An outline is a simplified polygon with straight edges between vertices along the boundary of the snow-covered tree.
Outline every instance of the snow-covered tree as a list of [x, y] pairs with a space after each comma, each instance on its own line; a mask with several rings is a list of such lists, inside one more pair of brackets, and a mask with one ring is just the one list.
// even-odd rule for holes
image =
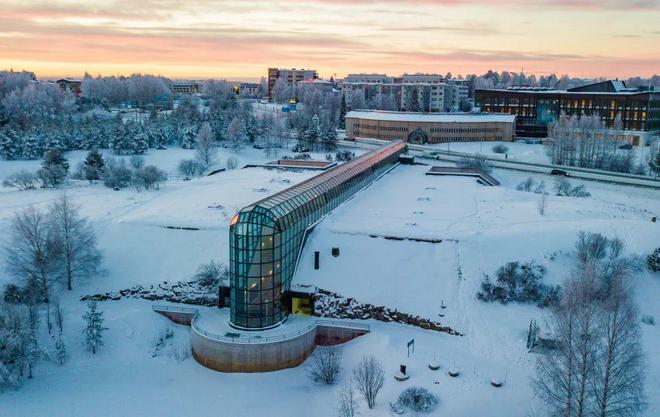
[[103, 326], [104, 321], [103, 312], [98, 311], [98, 305], [96, 301], [88, 301], [88, 309], [82, 316], [85, 322], [85, 327], [82, 332], [84, 339], [83, 343], [88, 350], [92, 351], [93, 355], [103, 344], [103, 332], [109, 329]]
[[20, 157], [22, 153], [21, 144], [20, 139], [16, 131], [11, 128], [7, 128], [0, 131], [0, 156], [8, 160], [12, 160]]
[[88, 154], [84, 162], [84, 178], [89, 181], [92, 182], [100, 179], [102, 174], [104, 165], [104, 161], [101, 153], [97, 150], [93, 148]]
[[142, 154], [146, 152], [148, 148], [149, 144], [149, 138], [147, 133], [143, 128], [139, 128], [137, 132], [133, 136], [132, 134], [132, 139], [130, 143], [130, 150], [135, 154]]
[[62, 151], [56, 148], [45, 152], [43, 161], [42, 162], [42, 168], [37, 171], [37, 175], [41, 181], [44, 188], [53, 188], [58, 186], [63, 183], [67, 176], [69, 169], [69, 165]]
[[62, 334], [60, 333], [54, 337], [54, 359], [58, 362], [59, 366], [64, 364], [68, 356], [64, 339]]
[[292, 98], [291, 90], [286, 80], [282, 78], [278, 78], [275, 83], [272, 90], [272, 99], [277, 103], [283, 103], [288, 102], [288, 100]]
[[227, 135], [230, 147], [234, 152], [240, 151], [245, 145], [247, 141], [247, 134], [245, 131], [245, 126], [243, 122], [236, 116], [230, 123], [227, 130]]
[[195, 160], [202, 171], [205, 171], [217, 162], [217, 149], [214, 142], [214, 135], [209, 123], [205, 122], [200, 129], [196, 137], [195, 156]]
[[345, 120], [346, 115], [347, 111], [347, 107], [346, 98], [345, 94], [342, 94], [339, 114], [338, 125], [339, 129], [346, 129]]

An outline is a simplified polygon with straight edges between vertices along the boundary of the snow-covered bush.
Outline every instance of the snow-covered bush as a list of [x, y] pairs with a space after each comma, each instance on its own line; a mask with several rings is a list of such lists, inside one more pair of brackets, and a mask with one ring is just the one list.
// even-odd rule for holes
[[439, 400], [437, 396], [426, 389], [422, 387], [409, 387], [400, 394], [395, 404], [395, 407], [401, 409], [408, 409], [413, 412], [418, 413], [428, 413], [433, 411], [439, 403]]
[[191, 357], [191, 346], [189, 341], [182, 340], [171, 344], [168, 350], [168, 356], [174, 359], [178, 362], [182, 362], [190, 357]]
[[103, 167], [102, 180], [106, 186], [112, 188], [124, 188], [130, 185], [132, 174], [130, 167], [126, 164], [125, 160], [111, 157], [106, 159], [104, 169]]
[[546, 194], [545, 187], [545, 182], [543, 181], [536, 183], [532, 177], [528, 177], [527, 179], [517, 185], [516, 188], [518, 191], [533, 192], [536, 194]]
[[198, 282], [206, 287], [216, 288], [222, 283], [227, 284], [229, 272], [227, 266], [224, 264], [211, 260], [210, 262], [199, 266], [196, 272], [193, 276], [193, 280]]
[[481, 284], [481, 288], [477, 295], [478, 299], [487, 302], [491, 302], [498, 301], [504, 304], [509, 302], [530, 303], [534, 303], [541, 307], [545, 307], [555, 305], [559, 302], [560, 296], [560, 286], [549, 286], [542, 283], [542, 280], [545, 273], [545, 267], [534, 262], [530, 262], [522, 264], [518, 262], [509, 262], [497, 270], [494, 284], [488, 275], [485, 275]]
[[641, 319], [641, 322], [648, 325], [652, 326], [655, 325], [655, 319], [653, 316], [649, 315], [643, 315]]
[[456, 163], [459, 168], [464, 168], [479, 169], [486, 173], [490, 173], [492, 170], [492, 166], [489, 164], [484, 156], [478, 154], [476, 155], [463, 157]]
[[660, 271], [660, 246], [653, 251], [653, 253], [649, 254], [646, 259], [646, 263], [649, 270], [656, 272]]
[[237, 158], [233, 157], [229, 157], [226, 162], [226, 169], [228, 170], [232, 170], [237, 168], [239, 162]]
[[504, 154], [508, 152], [509, 150], [509, 149], [506, 145], [500, 144], [496, 144], [498, 145], [493, 146], [492, 151], [495, 153]]
[[346, 162], [351, 160], [355, 158], [355, 153], [350, 151], [345, 150], [343, 151], [338, 151], [335, 156], [335, 160], [339, 162]]
[[4, 179], [2, 183], [4, 187], [13, 188], [23, 191], [28, 190], [34, 189], [37, 181], [37, 175], [27, 170], [24, 169], [22, 170], [10, 175]]
[[198, 175], [201, 175], [203, 171], [203, 167], [198, 164], [194, 159], [182, 159], [178, 165], [178, 171], [183, 175], [187, 177], [194, 177]]
[[167, 180], [167, 175], [164, 171], [153, 165], [148, 165], [143, 167], [137, 168], [133, 171], [132, 175], [131, 182], [138, 192], [144, 189], [144, 190], [159, 189], [159, 186]]
[[325, 384], [330, 385], [334, 383], [336, 378], [340, 371], [341, 367], [341, 348], [338, 346], [330, 346], [326, 347], [318, 346], [309, 360], [307, 367], [307, 372], [310, 379], [315, 382], [321, 382]]
[[554, 188], [557, 196], [564, 196], [575, 197], [580, 198], [589, 197], [592, 195], [588, 192], [587, 192], [584, 185], [572, 186], [570, 182], [564, 178], [557, 178], [554, 184]]

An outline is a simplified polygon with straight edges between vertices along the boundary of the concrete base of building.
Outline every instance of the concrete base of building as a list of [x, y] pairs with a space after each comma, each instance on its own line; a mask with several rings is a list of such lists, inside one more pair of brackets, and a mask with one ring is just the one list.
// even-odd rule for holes
[[327, 346], [341, 344], [368, 333], [369, 329], [337, 327], [342, 324], [332, 325], [317, 324], [301, 334], [275, 341], [276, 337], [269, 338], [263, 342], [240, 343], [208, 337], [195, 330], [194, 325], [191, 335], [193, 357], [204, 366], [222, 372], [242, 372], [246, 373], [275, 371], [298, 366], [304, 362], [313, 352], [317, 346]]
[[212, 333], [203, 327], [209, 323], [209, 319], [215, 321], [217, 317], [207, 317], [203, 320], [198, 320], [200, 312], [195, 308], [153, 305], [153, 310], [177, 323], [191, 326], [191, 336], [192, 354], [196, 361], [206, 367], [222, 372], [266, 372], [295, 367], [303, 363], [313, 352], [317, 346], [330, 346], [344, 343], [370, 332], [369, 326], [365, 324], [346, 320], [332, 320], [308, 316], [304, 317], [295, 316], [297, 320], [291, 320], [274, 330], [245, 332], [241, 334], [228, 331], [217, 332], [226, 324], [227, 330], [231, 330], [227, 320], [223, 320]]

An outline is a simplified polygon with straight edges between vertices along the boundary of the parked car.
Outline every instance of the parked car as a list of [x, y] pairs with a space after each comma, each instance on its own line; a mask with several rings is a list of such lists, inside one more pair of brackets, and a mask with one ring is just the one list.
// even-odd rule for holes
[[298, 153], [303, 153], [310, 152], [310, 150], [308, 147], [298, 144], [292, 148], [292, 150], [293, 152]]
[[552, 169], [549, 175], [570, 177], [571, 175], [570, 173], [564, 170], [560, 169]]
[[346, 138], [347, 142], [348, 141], [356, 142], [356, 138], [357, 137], [354, 136]]
[[633, 149], [633, 147], [630, 143], [626, 143], [618, 146], [618, 149], [625, 150], [629, 150]]

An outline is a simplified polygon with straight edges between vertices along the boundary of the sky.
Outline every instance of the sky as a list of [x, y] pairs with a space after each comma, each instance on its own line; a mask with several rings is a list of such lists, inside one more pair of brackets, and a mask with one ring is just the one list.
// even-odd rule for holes
[[553, 73], [584, 77], [622, 78], [660, 73], [660, 0], [273, 0], [269, 1], [179, 0], [48, 0], [0, 0], [0, 69], [29, 70], [44, 78], [80, 76], [84, 73], [109, 75], [149, 73], [178, 78], [252, 80], [265, 76], [268, 67], [315, 68], [324, 79], [359, 72], [398, 74], [420, 72], [447, 74], [482, 73], [490, 69], [532, 73], [539, 75]]

